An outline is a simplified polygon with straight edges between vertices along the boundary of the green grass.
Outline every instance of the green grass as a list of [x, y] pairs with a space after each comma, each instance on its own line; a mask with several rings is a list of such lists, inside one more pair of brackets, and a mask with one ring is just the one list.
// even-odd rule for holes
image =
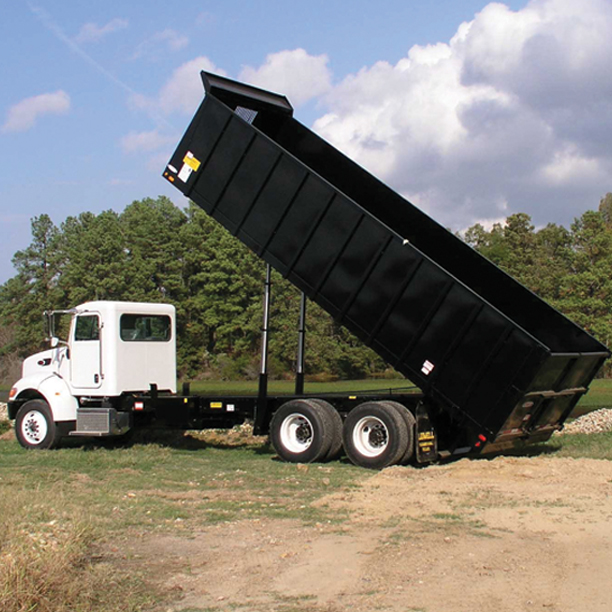
[[[363, 393], [369, 391], [384, 391], [392, 389], [398, 390], [412, 387], [411, 391], [419, 391], [408, 379], [364, 379], [363, 380], [320, 382], [306, 382], [305, 387], [305, 393], [311, 395], [330, 393]], [[191, 383], [191, 394], [233, 394], [240, 395], [257, 393], [257, 381], [196, 381]], [[597, 379], [592, 382], [588, 393], [582, 397], [572, 416], [576, 416], [600, 407], [612, 407], [612, 379]], [[270, 394], [294, 394], [294, 381], [281, 381], [269, 381], [268, 388]]]
[[533, 452], [541, 451], [547, 453], [551, 453], [554, 457], [589, 458], [593, 459], [612, 460], [612, 432], [605, 432], [594, 434], [575, 434], [559, 436], [555, 436], [545, 444], [533, 447]]
[[112, 447], [107, 448], [90, 443], [74, 448], [63, 448], [53, 451], [24, 452], [14, 440], [0, 441], [0, 484], [5, 491], [34, 490], [44, 498], [53, 498], [55, 506], [76, 512], [86, 508], [96, 524], [107, 532], [116, 532], [134, 527], [172, 528], [175, 522], [184, 522], [185, 526], [196, 527], [220, 521], [262, 517], [295, 518], [308, 522], [329, 520], [324, 510], [311, 508], [310, 503], [328, 492], [349, 484], [354, 479], [364, 475], [363, 471], [346, 463], [321, 466], [313, 465], [300, 467], [275, 460], [273, 451], [263, 444], [232, 448], [225, 448], [191, 437], [174, 436], [168, 443], [136, 445], [130, 448]]
[[[0, 440], [0, 608], [5, 612], [32, 610], [39, 612], [114, 612], [147, 609], [152, 599], [163, 600], [164, 595], [151, 590], [144, 576], [135, 575], [108, 556], [108, 545], [121, 546], [122, 541], [146, 534], [167, 533], [188, 537], [194, 531], [220, 522], [263, 518], [294, 519], [306, 524], [334, 524], [344, 519], [345, 515], [311, 503], [329, 493], [347, 488], [371, 474], [344, 462], [322, 465], [298, 466], [277, 461], [272, 450], [261, 442], [247, 444], [233, 438], [231, 444], [175, 434], [161, 434], [157, 443], [137, 444], [129, 448], [91, 443], [49, 451], [25, 451], [12, 439]], [[83, 585], [88, 598], [80, 596], [78, 584]]]
[[[360, 393], [368, 391], [382, 391], [390, 389], [400, 389], [409, 387], [413, 390], [417, 390], [411, 382], [405, 379], [365, 379], [361, 380], [322, 382], [305, 382], [305, 393], [311, 395], [330, 393]], [[221, 394], [235, 395], [257, 394], [257, 381], [196, 381], [191, 383], [191, 394]], [[270, 394], [288, 395], [294, 393], [295, 383], [289, 380], [271, 380], [268, 384], [268, 390]]]
[[597, 379], [592, 382], [587, 394], [581, 398], [576, 410], [587, 408], [592, 409], [602, 407], [612, 407], [612, 379]]
[[[31, 610], [38, 612], [110, 612], [146, 610], [166, 597], [147, 582], [146, 576], [125, 568], [108, 553], [110, 542], [119, 547], [124, 540], [162, 532], [185, 536], [209, 525], [246, 519], [291, 519], [306, 525], [337, 524], [347, 517], [316, 502], [328, 493], [348, 490], [372, 474], [340, 460], [329, 464], [303, 466], [279, 462], [270, 447], [259, 439], [226, 436], [214, 431], [201, 436], [160, 433], [149, 443], [123, 447], [111, 441], [82, 443], [52, 451], [26, 451], [12, 438], [0, 440], [0, 609], [4, 612]], [[555, 457], [591, 458], [612, 460], [612, 433], [559, 436], [544, 444], [526, 449], [523, 456], [545, 454]], [[442, 524], [491, 538], [481, 525], [448, 513], [434, 512], [422, 529], [438, 530]], [[388, 544], [401, 544], [407, 535], [392, 529]]]
[[[53, 451], [24, 451], [12, 436], [0, 441], [0, 609], [4, 612], [111, 612], [144, 610], [164, 600], [164, 594], [156, 591], [143, 576], [125, 568], [107, 552], [110, 541], [119, 546], [126, 539], [157, 532], [188, 535], [208, 525], [245, 519], [291, 519], [307, 524], [335, 524], [346, 519], [343, 514], [313, 503], [330, 492], [347, 490], [372, 474], [342, 461], [324, 465], [298, 466], [277, 461], [271, 448], [260, 440], [225, 437], [212, 431], [199, 437], [168, 432], [154, 435], [150, 443], [123, 447], [112, 441], [78, 443]], [[590, 458], [612, 460], [612, 433], [557, 436], [545, 444], [525, 449], [524, 455], [548, 454], [554, 457]], [[365, 380], [306, 384], [307, 394], [350, 393], [406, 387], [406, 380]], [[612, 407], [612, 380], [596, 380], [573, 416], [603, 406]], [[256, 393], [256, 383], [232, 382], [200, 382], [192, 385], [192, 393]], [[480, 525], [460, 521], [452, 514], [437, 513], [424, 528], [437, 529], [441, 523], [485, 535]], [[270, 393], [293, 393], [292, 381], [270, 381]], [[390, 545], [406, 536], [399, 531], [390, 536]], [[0, 421], [0, 434], [6, 431], [11, 424]], [[288, 611], [294, 608], [294, 602], [285, 602]], [[303, 601], [296, 608], [306, 609]]]

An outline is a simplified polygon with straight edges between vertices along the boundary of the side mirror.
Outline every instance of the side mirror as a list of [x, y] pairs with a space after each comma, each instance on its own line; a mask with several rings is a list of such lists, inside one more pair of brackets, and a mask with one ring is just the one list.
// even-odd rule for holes
[[50, 347], [52, 348], [56, 348], [59, 344], [59, 339], [56, 337], [51, 337], [50, 340]]

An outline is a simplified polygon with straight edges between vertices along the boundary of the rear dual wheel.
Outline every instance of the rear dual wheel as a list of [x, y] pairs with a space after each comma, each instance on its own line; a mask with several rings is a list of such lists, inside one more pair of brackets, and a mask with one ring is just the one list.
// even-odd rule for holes
[[338, 425], [335, 415], [339, 416], [329, 403], [317, 399], [296, 399], [285, 403], [275, 412], [270, 425], [270, 434], [272, 443], [279, 457], [285, 461], [307, 463], [329, 460], [332, 456], [338, 452]]
[[344, 423], [343, 436], [344, 449], [348, 458], [356, 465], [372, 469], [381, 469], [388, 466], [409, 461], [412, 456], [414, 448], [414, 416], [403, 406], [395, 402], [383, 401], [361, 403], [349, 413]]
[[381, 469], [390, 465], [407, 463], [414, 454], [414, 417], [402, 404], [390, 401], [365, 402], [350, 411], [343, 425], [341, 417], [331, 404], [321, 399], [297, 399], [284, 403], [273, 416], [270, 427], [271, 441], [280, 458], [285, 461], [307, 463], [337, 459], [343, 448], [351, 462], [360, 466], [373, 469]]
[[384, 401], [383, 403], [395, 410], [400, 414], [406, 425], [408, 437], [407, 438], [407, 445], [404, 453], [397, 462], [400, 465], [405, 465], [409, 463], [414, 456], [415, 444], [415, 430], [416, 420], [412, 413], [404, 406], [398, 402], [388, 401]]

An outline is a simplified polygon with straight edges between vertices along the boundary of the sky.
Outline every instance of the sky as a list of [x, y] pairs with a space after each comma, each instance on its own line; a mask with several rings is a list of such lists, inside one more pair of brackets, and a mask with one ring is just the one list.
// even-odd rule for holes
[[296, 110], [293, 115], [448, 228], [459, 232], [478, 222], [488, 227], [515, 212], [528, 212], [537, 228], [551, 222], [568, 225], [612, 189], [612, 0], [529, 0], [488, 3], [482, 0], [330, 0], [249, 2], [242, 0], [169, 2], [145, 1], [12, 0], [4, 5], [0, 24], [0, 128], [0, 284], [13, 276], [12, 255], [29, 244], [31, 219], [46, 212], [58, 226], [68, 217], [87, 211], [122, 210], [134, 200], [165, 195], [181, 207], [186, 201], [160, 176], [204, 94], [198, 71], [203, 69], [287, 95]]

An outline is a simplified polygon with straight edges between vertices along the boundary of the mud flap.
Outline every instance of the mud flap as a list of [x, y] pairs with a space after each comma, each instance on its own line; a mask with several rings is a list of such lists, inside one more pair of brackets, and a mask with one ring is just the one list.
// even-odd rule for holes
[[417, 407], [415, 415], [416, 419], [416, 423], [415, 427], [416, 431], [416, 460], [419, 464], [435, 462], [438, 458], [438, 453], [437, 436], [428, 414], [427, 410], [424, 404], [420, 402]]

